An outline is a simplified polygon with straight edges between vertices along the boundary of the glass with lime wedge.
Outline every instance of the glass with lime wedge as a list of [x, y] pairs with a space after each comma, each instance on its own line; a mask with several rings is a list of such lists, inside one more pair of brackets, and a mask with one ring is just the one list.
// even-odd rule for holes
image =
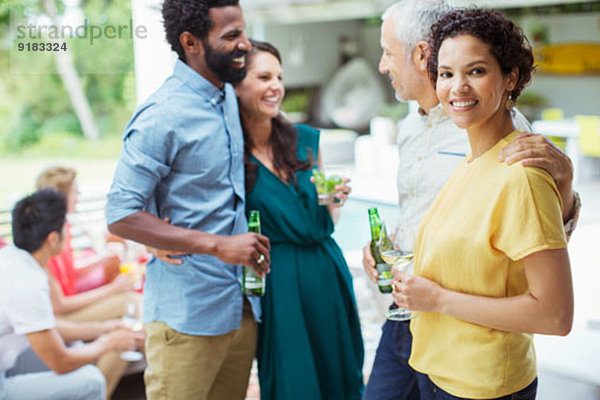
[[318, 205], [324, 205], [333, 204], [335, 197], [335, 187], [343, 182], [342, 177], [338, 175], [331, 175], [328, 177], [322, 172], [315, 169], [313, 172], [314, 181], [316, 188], [318, 196]]

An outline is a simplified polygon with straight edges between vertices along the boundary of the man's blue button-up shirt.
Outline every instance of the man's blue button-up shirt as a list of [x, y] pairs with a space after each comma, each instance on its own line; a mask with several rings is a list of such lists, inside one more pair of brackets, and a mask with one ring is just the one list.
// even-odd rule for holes
[[[184, 63], [178, 60], [173, 73], [147, 101], [138, 107], [125, 130], [123, 141], [123, 148], [108, 197], [107, 212], [107, 223], [111, 224], [133, 213], [144, 210], [162, 219], [169, 217], [170, 223], [181, 227], [221, 235], [234, 235], [246, 232], [243, 150], [243, 139], [235, 91], [228, 83], [221, 91]], [[239, 328], [242, 316], [241, 267], [225, 263], [212, 255], [194, 254], [183, 257], [183, 265], [172, 265], [153, 258], [148, 265], [144, 295], [144, 322], [161, 321], [180, 332], [193, 335], [219, 335]], [[256, 320], [260, 315], [259, 299], [250, 298]]]

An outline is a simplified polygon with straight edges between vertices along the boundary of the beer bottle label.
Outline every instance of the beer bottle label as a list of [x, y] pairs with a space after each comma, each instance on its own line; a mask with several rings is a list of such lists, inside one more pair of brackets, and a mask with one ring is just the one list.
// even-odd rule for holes
[[[391, 268], [389, 264], [385, 263], [377, 263], [376, 266], [377, 271], [381, 274], [389, 273], [391, 270]], [[391, 274], [390, 275], [391, 277]]]
[[254, 281], [256, 282], [251, 282], [248, 280], [246, 280], [245, 284], [245, 288], [248, 289], [258, 289], [262, 288], [262, 282]]
[[247, 268], [245, 272], [245, 280], [244, 285], [246, 289], [253, 289], [262, 288], [262, 279], [261, 279], [255, 275], [253, 271], [251, 269]]
[[389, 265], [384, 263], [380, 263], [376, 267], [379, 273], [377, 281], [379, 288], [380, 292], [385, 293], [391, 293], [392, 289], [391, 287], [392, 279], [391, 269]]
[[377, 284], [380, 286], [390, 286], [392, 281], [392, 279], [387, 277], [382, 277], [382, 275], [381, 274], [378, 278]]

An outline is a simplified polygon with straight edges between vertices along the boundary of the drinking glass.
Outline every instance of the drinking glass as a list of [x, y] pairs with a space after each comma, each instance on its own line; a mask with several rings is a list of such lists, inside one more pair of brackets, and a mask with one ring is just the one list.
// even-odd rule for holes
[[313, 170], [314, 181], [316, 188], [318, 196], [318, 205], [325, 205], [332, 204], [335, 199], [335, 186], [341, 184], [343, 180], [340, 175], [334, 174], [327, 176], [322, 172], [317, 170]]
[[[126, 303], [125, 308], [125, 312], [122, 318], [123, 324], [131, 329], [136, 332], [143, 330], [143, 324], [138, 308], [138, 304], [133, 301]], [[143, 354], [139, 351], [132, 350], [130, 351], [125, 351], [121, 353], [121, 359], [131, 362], [139, 361], [144, 358]]]
[[122, 262], [119, 267], [120, 273], [129, 276], [134, 286], [134, 290], [141, 291], [143, 284], [143, 276], [142, 267], [139, 263], [131, 261]]
[[[382, 229], [378, 246], [382, 259], [388, 264], [392, 265], [392, 269], [408, 273], [413, 260], [414, 256], [413, 251], [399, 250], [392, 239], [385, 234], [386, 230]], [[397, 308], [386, 311], [386, 318], [395, 321], [402, 321], [412, 319], [418, 315], [407, 309], [401, 308]], [[399, 229], [395, 229], [394, 234], [398, 234]], [[382, 226], [385, 225], [382, 221]]]

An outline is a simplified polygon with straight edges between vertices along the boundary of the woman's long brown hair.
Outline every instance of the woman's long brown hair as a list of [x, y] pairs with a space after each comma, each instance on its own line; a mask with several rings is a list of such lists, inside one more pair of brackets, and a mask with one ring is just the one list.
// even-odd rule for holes
[[[269, 141], [273, 157], [273, 166], [278, 173], [288, 182], [293, 182], [296, 189], [298, 188], [295, 173], [300, 170], [307, 170], [313, 167], [313, 154], [309, 153], [305, 161], [299, 159], [297, 153], [298, 134], [295, 128], [281, 113], [272, 119], [272, 129]], [[252, 191], [256, 181], [258, 168], [258, 164], [252, 161], [251, 156], [251, 151], [253, 144], [250, 136], [247, 132], [242, 123], [244, 142], [244, 155], [245, 177], [246, 192]], [[276, 57], [281, 65], [281, 57], [279, 51], [269, 43], [251, 40], [252, 47], [247, 56], [247, 62], [249, 66], [253, 62], [254, 56], [260, 52], [266, 52]]]

